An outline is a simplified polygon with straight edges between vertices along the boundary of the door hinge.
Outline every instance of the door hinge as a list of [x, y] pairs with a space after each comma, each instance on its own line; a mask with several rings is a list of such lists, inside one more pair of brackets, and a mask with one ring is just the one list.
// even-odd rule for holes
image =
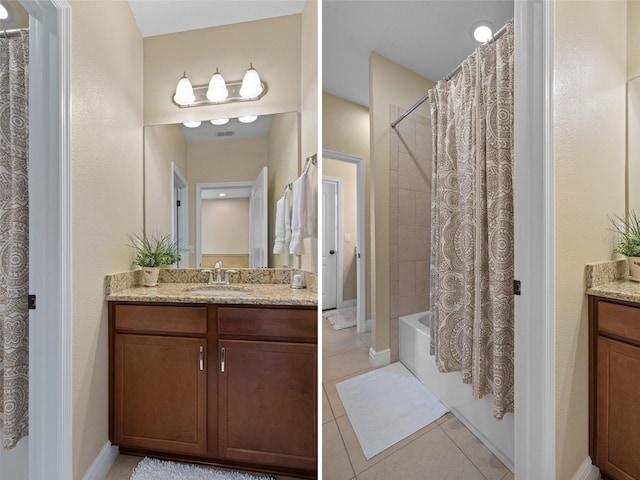
[[31, 310], [35, 310], [36, 308], [36, 295], [30, 294], [28, 296], [28, 309]]
[[177, 207], [180, 207], [181, 206], [181, 202], [182, 201], [178, 200], [176, 202]]
[[514, 280], [513, 285], [513, 294], [516, 295], [521, 295], [521, 281], [518, 280]]

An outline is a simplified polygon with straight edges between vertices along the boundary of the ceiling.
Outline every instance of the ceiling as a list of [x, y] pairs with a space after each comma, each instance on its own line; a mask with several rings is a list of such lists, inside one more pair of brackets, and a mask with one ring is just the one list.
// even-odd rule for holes
[[322, 73], [323, 91], [365, 106], [369, 106], [369, 72], [368, 61], [370, 53], [374, 51], [434, 81], [441, 79], [458, 66], [479, 45], [472, 37], [472, 26], [478, 21], [488, 21], [498, 29], [513, 17], [514, 7], [512, 0], [325, 0], [322, 4]]
[[139, 29], [143, 37], [153, 36], [224, 25], [282, 16], [302, 13], [304, 8], [305, 0], [128, 0], [133, 14]]

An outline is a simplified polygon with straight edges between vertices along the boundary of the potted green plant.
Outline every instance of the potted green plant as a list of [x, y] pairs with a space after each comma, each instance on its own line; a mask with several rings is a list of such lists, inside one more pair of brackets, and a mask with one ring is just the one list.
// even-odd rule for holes
[[143, 286], [156, 286], [160, 267], [173, 264], [180, 260], [180, 250], [177, 244], [171, 240], [170, 236], [154, 233], [150, 237], [145, 234], [129, 234], [130, 245], [135, 251], [134, 264], [138, 265], [142, 267], [143, 275]]
[[626, 219], [619, 216], [610, 217], [610, 220], [613, 225], [613, 231], [618, 234], [618, 243], [613, 252], [619, 253], [627, 257], [629, 264], [630, 279], [636, 281], [640, 281], [640, 220], [632, 210]]

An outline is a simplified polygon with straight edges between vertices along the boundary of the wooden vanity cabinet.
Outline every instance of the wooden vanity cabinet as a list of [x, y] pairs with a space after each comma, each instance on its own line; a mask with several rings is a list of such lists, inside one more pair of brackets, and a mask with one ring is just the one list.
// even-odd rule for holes
[[317, 353], [316, 312], [278, 309], [219, 307], [218, 312], [218, 356], [220, 360], [219, 387], [219, 451], [224, 458], [305, 469], [316, 469], [317, 435]]
[[124, 452], [266, 472], [304, 478], [316, 478], [317, 467], [317, 309], [309, 308], [207, 305], [145, 304], [109, 302], [110, 409], [110, 440]]
[[117, 445], [188, 454], [205, 454], [207, 447], [207, 380], [204, 362], [207, 357], [207, 307], [159, 306], [117, 304], [112, 307], [111, 331], [111, 354], [112, 376], [111, 380], [112, 442]]
[[590, 455], [593, 462], [600, 470], [603, 478], [610, 480], [640, 480], [640, 306], [631, 303], [589, 296], [589, 338], [590, 344], [589, 359], [590, 371], [589, 375], [590, 415], [589, 429], [590, 435]]

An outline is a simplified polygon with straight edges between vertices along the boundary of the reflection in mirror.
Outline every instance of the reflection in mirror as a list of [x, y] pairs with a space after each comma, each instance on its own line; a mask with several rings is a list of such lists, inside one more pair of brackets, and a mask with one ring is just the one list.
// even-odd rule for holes
[[627, 208], [628, 212], [634, 211], [636, 214], [640, 214], [640, 77], [636, 77], [627, 83], [627, 171]]
[[294, 181], [299, 173], [299, 115], [296, 111], [260, 117], [254, 124], [243, 124], [232, 118], [226, 125], [216, 126], [207, 121], [195, 128], [188, 128], [181, 124], [145, 126], [145, 167], [144, 178], [145, 228], [147, 232], [168, 232], [182, 246], [183, 252], [179, 267], [206, 268], [221, 260], [224, 267], [262, 266], [276, 267], [293, 266], [294, 257], [286, 253], [273, 255], [275, 206], [286, 185]]

